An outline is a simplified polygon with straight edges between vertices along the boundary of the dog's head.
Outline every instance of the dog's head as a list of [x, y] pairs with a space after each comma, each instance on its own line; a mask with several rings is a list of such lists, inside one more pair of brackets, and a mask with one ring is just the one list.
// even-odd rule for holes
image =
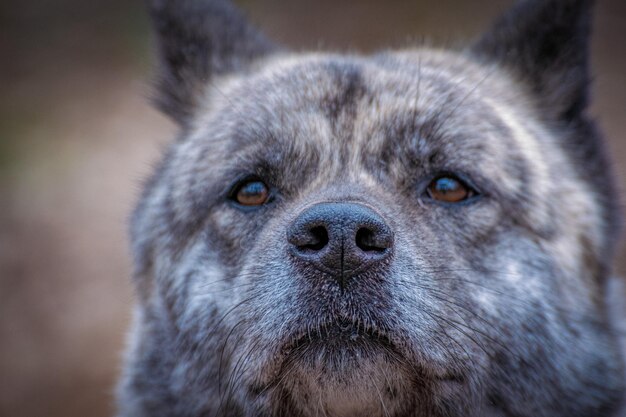
[[623, 392], [617, 345], [606, 320], [603, 292], [618, 228], [615, 191], [596, 129], [587, 117], [589, 2], [581, 0], [523, 1], [467, 50], [456, 52], [419, 48], [367, 56], [292, 53], [273, 44], [247, 24], [230, 4], [199, 0], [153, 0], [150, 7], [157, 28], [162, 62], [158, 104], [180, 124], [181, 132], [148, 185], [134, 217], [132, 229], [140, 304], [126, 390], [129, 403], [170, 409], [170, 414], [393, 416], [575, 416], [608, 415]]

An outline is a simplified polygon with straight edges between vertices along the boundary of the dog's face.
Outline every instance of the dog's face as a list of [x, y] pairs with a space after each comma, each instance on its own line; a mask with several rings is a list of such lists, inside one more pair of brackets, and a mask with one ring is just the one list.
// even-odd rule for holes
[[[582, 1], [521, 4], [471, 49], [460, 53], [415, 49], [365, 57], [324, 54], [294, 55], [279, 50], [246, 25], [229, 5], [190, 1], [153, 3], [152, 8], [161, 36], [165, 67], [160, 104], [182, 125], [180, 140], [173, 144], [148, 187], [134, 217], [133, 233], [140, 303], [122, 405], [127, 415], [408, 416], [568, 416], [611, 415], [623, 392], [621, 361], [605, 315], [604, 290], [617, 218], [611, 181], [595, 129], [586, 118], [586, 6]], [[539, 24], [544, 32], [528, 39]]]

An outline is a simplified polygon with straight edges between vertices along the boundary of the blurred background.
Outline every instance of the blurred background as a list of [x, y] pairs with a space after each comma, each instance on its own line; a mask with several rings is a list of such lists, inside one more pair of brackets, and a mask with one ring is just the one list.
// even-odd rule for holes
[[[140, 1], [114, 0], [40, 0], [20, 2], [0, 1], [0, 417], [45, 416], [110, 416], [114, 412], [112, 390], [119, 370], [133, 297], [130, 257], [126, 236], [127, 220], [145, 177], [174, 133], [175, 126], [149, 106], [152, 53], [149, 26]], [[402, 46], [427, 38], [440, 45], [455, 45], [478, 34], [492, 18], [511, 4], [512, 0], [386, 0], [237, 0], [253, 21], [278, 41], [297, 49], [324, 48], [370, 51], [389, 46]], [[626, 183], [626, 2], [622, 0], [598, 0], [593, 48], [595, 102], [593, 110], [607, 134], [621, 183]], [[626, 272], [626, 256], [621, 256], [618, 271]]]

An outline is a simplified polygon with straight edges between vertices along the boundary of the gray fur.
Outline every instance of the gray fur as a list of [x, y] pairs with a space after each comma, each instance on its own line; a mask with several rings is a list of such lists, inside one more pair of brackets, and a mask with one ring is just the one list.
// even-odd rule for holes
[[[326, 54], [292, 54], [272, 48], [257, 32], [247, 28], [237, 11], [221, 2], [184, 0], [179, 2], [151, 2], [166, 57], [177, 49], [184, 56], [188, 37], [173, 37], [162, 25], [163, 18], [179, 28], [192, 18], [193, 39], [205, 39], [173, 66], [165, 66], [161, 92], [167, 112], [182, 121], [181, 140], [172, 143], [133, 215], [132, 234], [138, 301], [124, 374], [119, 387], [119, 417], [166, 416], [463, 416], [467, 417], [616, 416], [625, 392], [623, 355], [605, 296], [618, 226], [617, 199], [598, 131], [586, 115], [589, 4], [584, 1], [523, 1], [474, 46], [460, 52], [415, 48], [369, 56]], [[383, 217], [395, 235], [393, 253], [385, 261], [350, 277], [340, 286], [332, 275], [307, 266], [289, 254], [286, 230], [298, 215], [316, 203], [349, 201], [365, 206]], [[476, 189], [480, 197], [454, 206], [424, 198], [424, 187], [439, 172], [455, 173]], [[263, 179], [273, 189], [274, 200], [254, 210], [240, 208], [229, 197], [234, 183], [250, 175]], [[550, 40], [551, 29], [566, 43], [574, 36], [580, 57], [565, 47], [563, 57], [552, 48], [544, 66], [530, 64], [529, 51]], [[572, 74], [570, 89], [555, 93], [552, 80], [564, 73]], [[224, 23], [233, 21], [242, 37], [234, 37]], [[544, 36], [525, 37], [539, 23]], [[523, 22], [511, 32], [517, 15]]]

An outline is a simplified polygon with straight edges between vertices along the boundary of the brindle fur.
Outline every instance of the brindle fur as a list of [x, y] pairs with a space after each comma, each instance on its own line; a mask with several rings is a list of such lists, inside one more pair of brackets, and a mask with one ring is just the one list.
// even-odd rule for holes
[[[617, 416], [625, 391], [623, 356], [605, 295], [620, 226], [616, 193], [599, 132], [587, 115], [590, 0], [522, 0], [479, 40], [460, 52], [419, 47], [367, 56], [316, 53], [296, 55], [274, 45], [251, 27], [231, 4], [209, 0], [151, 0], [149, 5], [159, 39], [161, 66], [158, 105], [181, 125], [181, 132], [146, 187], [133, 217], [132, 233], [138, 301], [124, 374], [119, 389], [120, 417], [163, 416], [534, 416]], [[348, 278], [341, 287], [331, 275], [309, 268], [287, 254], [286, 228], [307, 206], [328, 201], [355, 201], [378, 212], [394, 231], [394, 254], [380, 265]], [[444, 205], [423, 199], [420, 191], [437, 172], [455, 172], [476, 187], [481, 197], [468, 204]], [[257, 210], [241, 210], [227, 197], [234, 182], [251, 174], [261, 177], [274, 189], [275, 200]], [[382, 339], [377, 345], [358, 339], [348, 346], [335, 342], [327, 324], [351, 322]], [[302, 346], [295, 342], [305, 336], [312, 340]]]

